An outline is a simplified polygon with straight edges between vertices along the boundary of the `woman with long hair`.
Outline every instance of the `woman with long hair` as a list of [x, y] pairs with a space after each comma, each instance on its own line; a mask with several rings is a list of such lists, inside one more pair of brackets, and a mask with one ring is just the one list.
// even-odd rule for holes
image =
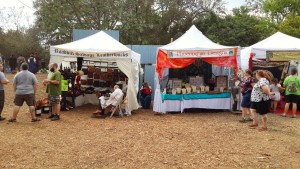
[[247, 113], [248, 112], [251, 105], [251, 94], [253, 87], [255, 84], [255, 79], [252, 77], [253, 75], [251, 70], [246, 70], [244, 74], [244, 80], [241, 84], [242, 90], [241, 89], [242, 96], [242, 100], [241, 104], [242, 110], [242, 120], [241, 118], [240, 122], [244, 123], [248, 121], [252, 121], [253, 120], [250, 116], [248, 119], [246, 119]]
[[256, 112], [262, 116], [262, 127], [257, 130], [260, 131], [266, 131], [267, 129], [267, 113], [269, 112], [270, 98], [274, 93], [270, 92], [269, 85], [271, 79], [269, 75], [265, 72], [260, 70], [256, 72], [256, 77], [258, 81], [253, 87], [253, 89], [251, 95], [251, 106], [250, 111], [252, 115], [253, 119], [253, 123], [248, 126], [252, 128], [258, 127], [258, 121]]

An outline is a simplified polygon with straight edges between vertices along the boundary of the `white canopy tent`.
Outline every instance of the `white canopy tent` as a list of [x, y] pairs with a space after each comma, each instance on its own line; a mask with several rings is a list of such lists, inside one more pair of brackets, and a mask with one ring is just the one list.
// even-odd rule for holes
[[[254, 56], [253, 59], [266, 59], [266, 55], [267, 51], [300, 51], [300, 39], [290, 36], [280, 32], [277, 32], [269, 37], [257, 43], [245, 48], [241, 51], [241, 67], [243, 70], [248, 69], [249, 63], [250, 54], [254, 52]], [[300, 61], [300, 57], [299, 55], [299, 59]]]
[[128, 86], [127, 90], [128, 104], [128, 113], [131, 113], [132, 110], [138, 109], [139, 106], [136, 95], [137, 97], [139, 79], [140, 59], [140, 55], [113, 38], [101, 30], [100, 32], [82, 39], [72, 42], [64, 44], [53, 46], [50, 47], [50, 63], [54, 62], [60, 65], [63, 61], [71, 58], [75, 59], [78, 57], [82, 57], [86, 60], [103, 61], [111, 61], [116, 62], [118, 67], [128, 78]]
[[209, 39], [204, 35], [203, 35], [201, 31], [197, 29], [197, 28], [194, 24], [190, 29], [186, 31], [183, 35], [174, 41], [166, 45], [159, 48], [165, 51], [168, 50], [207, 50], [226, 49], [231, 49], [236, 47], [232, 47], [220, 45], [216, 43], [215, 43]]
[[[168, 57], [181, 58], [191, 58], [195, 57], [195, 56], [199, 58], [204, 57], [202, 58], [230, 56], [234, 55], [233, 50], [237, 49], [237, 47], [219, 45], [219, 44], [215, 43], [209, 39], [204, 35], [203, 35], [201, 31], [197, 29], [195, 25], [193, 25], [190, 29], [186, 31], [183, 35], [174, 41], [164, 46], [158, 48], [158, 50], [161, 50], [168, 54]], [[159, 77], [156, 71], [155, 77], [155, 81], [156, 87], [155, 91], [153, 111], [158, 112], [166, 113], [163, 109], [161, 94], [160, 83]], [[222, 51], [222, 54], [219, 53], [215, 55], [210, 53], [212, 51]], [[168, 75], [168, 68], [167, 71], [163, 71], [163, 78], [167, 77]], [[178, 51], [181, 54], [176, 55]], [[192, 56], [189, 51], [192, 51]], [[170, 55], [175, 54], [172, 56]]]

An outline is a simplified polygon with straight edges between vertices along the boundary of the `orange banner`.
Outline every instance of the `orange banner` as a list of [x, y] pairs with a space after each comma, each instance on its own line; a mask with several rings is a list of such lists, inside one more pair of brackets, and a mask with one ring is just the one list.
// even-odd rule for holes
[[[157, 56], [156, 67], [156, 71], [161, 79], [162, 77], [163, 69], [166, 68], [182, 68], [188, 66], [194, 62], [197, 58], [168, 58], [168, 54], [161, 50], [159, 50]], [[236, 57], [237, 51], [237, 49], [234, 49], [234, 56], [223, 57], [205, 58], [200, 58], [202, 59], [206, 62], [217, 66], [229, 67], [233, 67], [236, 71], [238, 69]]]

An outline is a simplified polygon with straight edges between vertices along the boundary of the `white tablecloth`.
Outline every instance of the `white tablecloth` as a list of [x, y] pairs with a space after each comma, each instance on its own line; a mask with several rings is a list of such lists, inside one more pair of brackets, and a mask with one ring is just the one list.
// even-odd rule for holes
[[181, 106], [182, 102], [181, 104], [182, 101], [178, 100], [165, 100], [162, 104], [162, 109], [163, 113], [170, 112], [177, 112], [181, 111], [181, 107], [183, 106]]
[[196, 108], [213, 109], [224, 109], [231, 110], [232, 108], [233, 103], [233, 99], [231, 98], [215, 98], [211, 99], [200, 99], [186, 100], [182, 100], [181, 103], [181, 112], [182, 112], [187, 108]]
[[195, 108], [214, 109], [218, 109], [231, 110], [232, 108], [233, 102], [233, 98], [231, 97], [229, 98], [221, 98], [203, 99], [183, 100], [182, 101], [176, 100], [164, 100], [164, 102], [160, 104], [159, 111], [161, 113], [165, 113], [174, 111], [175, 112], [184, 112], [184, 109], [189, 108]]

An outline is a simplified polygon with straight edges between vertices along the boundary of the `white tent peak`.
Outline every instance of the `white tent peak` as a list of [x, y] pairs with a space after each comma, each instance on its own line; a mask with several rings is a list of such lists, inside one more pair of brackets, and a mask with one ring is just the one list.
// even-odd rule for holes
[[254, 59], [266, 59], [266, 52], [269, 51], [300, 51], [300, 39], [292, 36], [290, 36], [281, 32], [277, 32], [265, 39], [241, 50], [241, 68], [243, 69], [247, 69], [249, 64], [249, 60], [251, 52], [252, 52], [256, 55], [254, 55]]
[[192, 25], [190, 29], [186, 31], [183, 35], [174, 41], [164, 46], [160, 47], [160, 49], [167, 50], [203, 50], [218, 49], [233, 48], [231, 47], [225, 46], [215, 43], [209, 39], [199, 30], [197, 28], [195, 25]]
[[293, 37], [278, 31], [279, 32], [277, 32], [269, 37], [257, 43], [250, 46], [250, 47], [258, 49], [266, 49], [270, 50], [271, 49], [278, 50], [299, 49], [300, 45], [300, 39]]
[[76, 41], [64, 44], [53, 46], [57, 48], [72, 49], [74, 50], [74, 46], [76, 46], [76, 50], [80, 51], [85, 50], [89, 50], [95, 52], [101, 51], [102, 52], [114, 52], [119, 51], [117, 52], [124, 51], [131, 51], [131, 49], [130, 49], [115, 39], [113, 38], [103, 31], [101, 31], [92, 35]]

